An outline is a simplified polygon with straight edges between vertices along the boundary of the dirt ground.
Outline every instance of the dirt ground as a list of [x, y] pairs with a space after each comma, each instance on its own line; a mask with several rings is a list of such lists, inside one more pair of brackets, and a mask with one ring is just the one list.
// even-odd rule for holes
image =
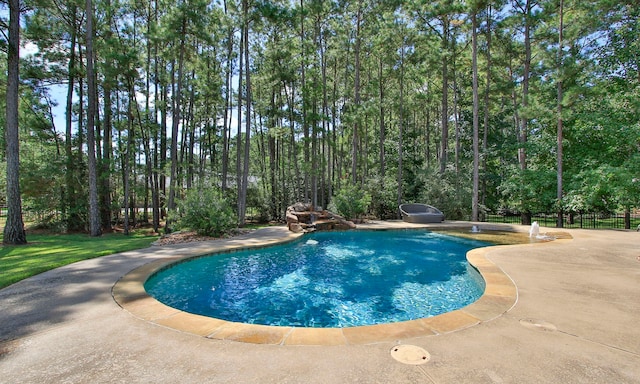
[[248, 229], [235, 229], [230, 233], [226, 235], [219, 237], [213, 237], [200, 235], [193, 231], [178, 231], [170, 234], [164, 235], [153, 244], [159, 246], [178, 244], [193, 242], [216, 240], [225, 238], [229, 238], [252, 232], [254, 230]]

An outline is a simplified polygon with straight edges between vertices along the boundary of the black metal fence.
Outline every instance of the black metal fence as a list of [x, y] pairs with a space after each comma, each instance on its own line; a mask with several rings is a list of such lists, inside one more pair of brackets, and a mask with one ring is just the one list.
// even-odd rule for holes
[[[599, 229], [637, 229], [640, 224], [640, 214], [632, 214], [630, 218], [630, 224], [629, 228], [625, 228], [625, 214], [620, 214], [586, 213], [580, 214], [564, 214], [563, 227], [568, 228]], [[487, 215], [484, 221], [494, 223], [521, 224], [521, 215], [512, 213], [503, 215]], [[538, 214], [532, 214], [531, 222], [537, 221], [540, 226], [551, 227], [556, 227], [557, 221], [557, 214], [536, 213]]]

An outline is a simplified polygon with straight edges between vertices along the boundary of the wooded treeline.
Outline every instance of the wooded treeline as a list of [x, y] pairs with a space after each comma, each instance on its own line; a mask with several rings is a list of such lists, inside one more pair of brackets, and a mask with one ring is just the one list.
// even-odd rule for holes
[[[640, 199], [640, 67], [640, 11], [633, 0], [390, 1], [338, 0], [261, 1], [165, 0], [23, 0], [21, 43], [38, 46], [33, 54], [22, 57], [20, 69], [20, 185], [24, 210], [36, 214], [38, 220], [68, 230], [88, 230], [95, 235], [119, 222], [125, 225], [151, 221], [155, 229], [188, 190], [216, 189], [234, 203], [241, 226], [249, 215], [266, 220], [282, 220], [287, 206], [299, 200], [326, 208], [337, 190], [352, 184], [372, 195], [371, 214], [381, 218], [396, 218], [398, 203], [417, 201], [439, 206], [450, 219], [482, 219], [486, 213], [518, 211], [526, 224], [532, 212], [559, 212], [559, 226], [565, 213], [631, 211]], [[64, 126], [55, 126], [53, 114], [63, 106], [67, 116]], [[4, 18], [3, 54], [7, 55], [8, 19]]]

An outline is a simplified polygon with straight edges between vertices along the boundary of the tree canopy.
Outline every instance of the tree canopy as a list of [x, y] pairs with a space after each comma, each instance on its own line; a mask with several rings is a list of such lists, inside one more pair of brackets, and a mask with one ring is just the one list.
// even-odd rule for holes
[[[339, 0], [260, 1], [250, 0], [95, 0], [89, 1], [21, 0], [21, 44], [37, 47], [34, 53], [21, 56], [18, 112], [19, 139], [21, 208], [38, 222], [64, 230], [88, 230], [95, 235], [119, 222], [128, 227], [146, 221], [158, 229], [163, 218], [185, 198], [209, 189], [233, 206], [240, 226], [248, 217], [282, 221], [287, 206], [300, 200], [325, 208], [342, 188], [359, 189], [371, 196], [369, 214], [381, 218], [396, 218], [399, 202], [424, 202], [440, 207], [450, 219], [482, 219], [485, 214], [508, 211], [522, 214], [524, 224], [536, 211], [561, 213], [633, 211], [640, 201], [640, 10], [632, 0], [389, 1]], [[9, 3], [3, 2], [0, 67], [9, 74]], [[8, 176], [11, 121], [0, 115], [2, 179]], [[5, 205], [14, 180], [1, 181], [0, 204]], [[1, 92], [10, 94], [7, 80], [0, 85]], [[64, 127], [56, 125], [55, 114], [65, 119]]]

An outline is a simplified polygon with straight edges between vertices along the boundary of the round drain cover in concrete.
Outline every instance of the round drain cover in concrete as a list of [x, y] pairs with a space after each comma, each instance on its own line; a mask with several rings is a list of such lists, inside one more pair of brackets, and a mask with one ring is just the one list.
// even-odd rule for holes
[[390, 352], [392, 357], [396, 360], [404, 364], [417, 365], [423, 364], [429, 361], [431, 357], [429, 353], [422, 348], [417, 346], [409, 345], [398, 345], [393, 347]]
[[543, 331], [552, 332], [557, 331], [557, 327], [550, 323], [543, 320], [535, 319], [521, 319], [520, 324], [526, 328]]

